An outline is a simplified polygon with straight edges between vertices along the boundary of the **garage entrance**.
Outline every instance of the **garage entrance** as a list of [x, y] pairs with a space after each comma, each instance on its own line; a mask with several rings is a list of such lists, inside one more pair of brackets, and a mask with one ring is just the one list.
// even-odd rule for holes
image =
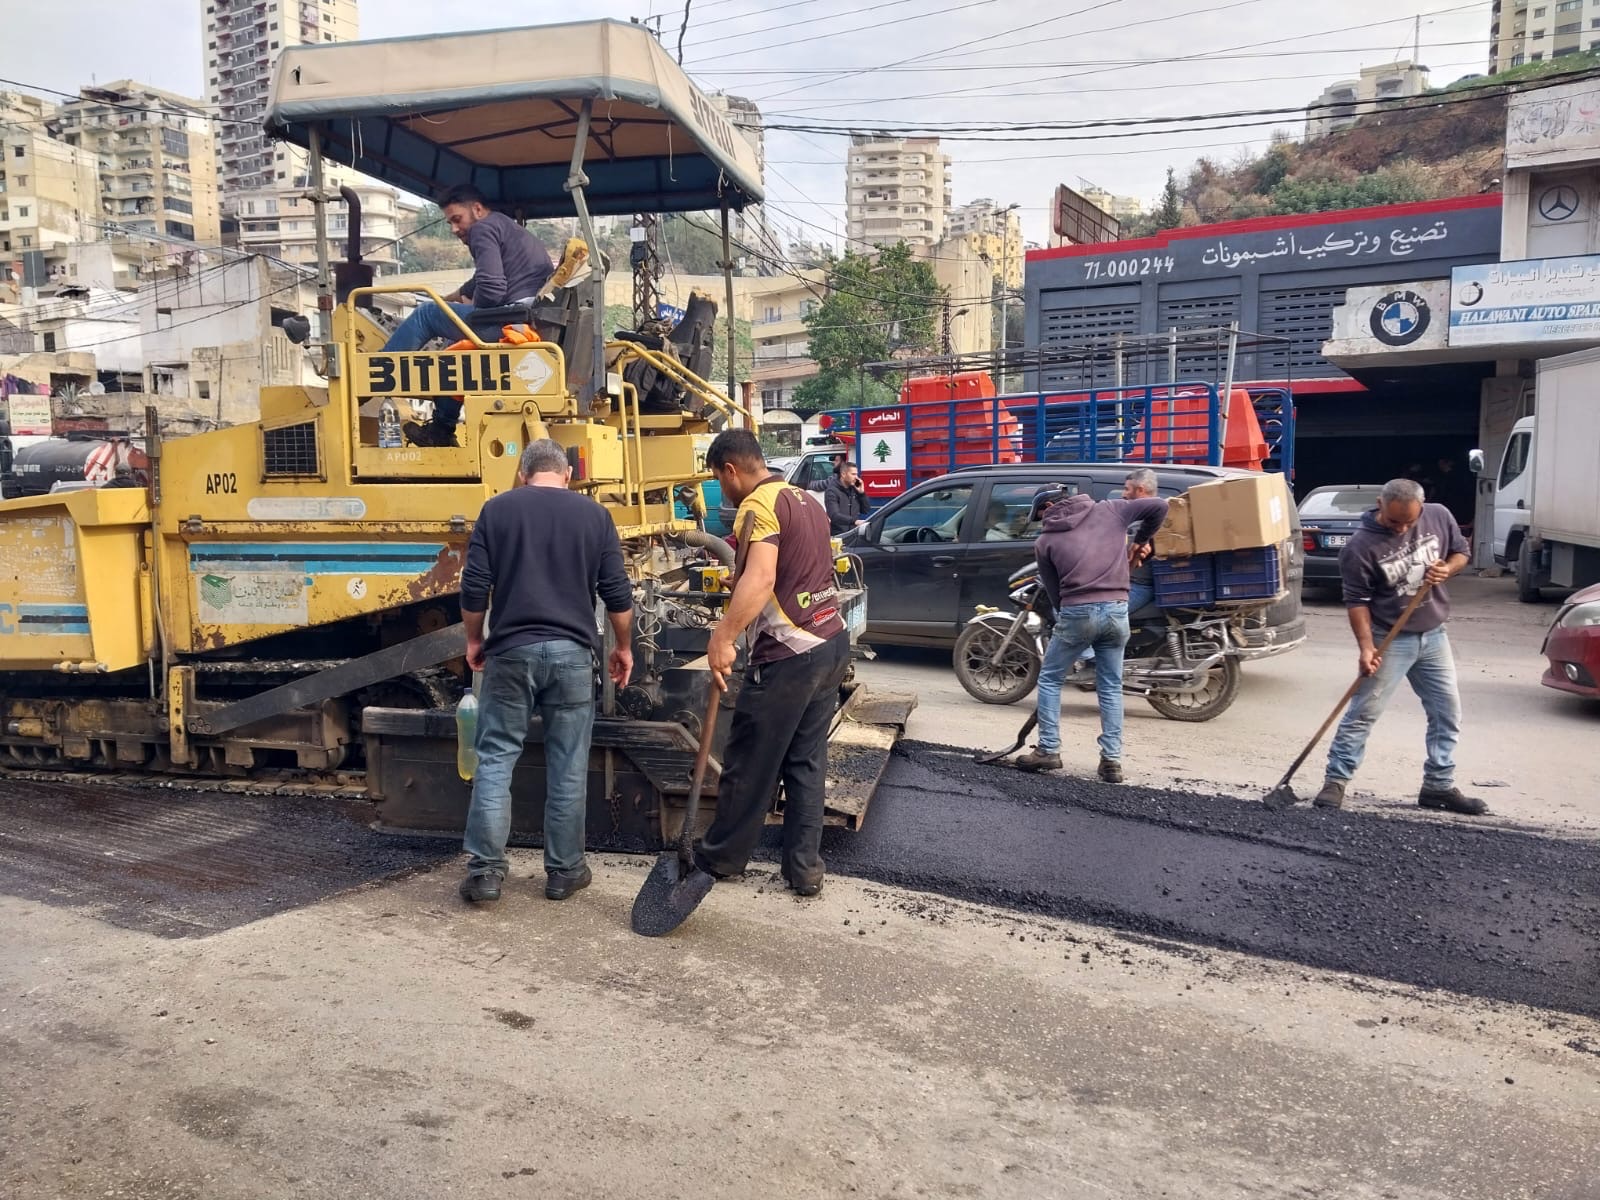
[[1293, 384], [1296, 407], [1293, 491], [1298, 499], [1317, 487], [1333, 484], [1373, 484], [1399, 477], [1413, 478], [1425, 486], [1429, 500], [1445, 504], [1464, 526], [1473, 521], [1476, 487], [1466, 463], [1468, 451], [1480, 443], [1481, 381], [1493, 373], [1493, 363], [1422, 366], [1369, 374], [1366, 378], [1299, 381]]

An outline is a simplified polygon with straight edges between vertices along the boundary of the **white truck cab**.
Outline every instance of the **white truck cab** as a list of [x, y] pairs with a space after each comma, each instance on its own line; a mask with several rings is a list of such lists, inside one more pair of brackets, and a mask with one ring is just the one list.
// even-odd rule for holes
[[1507, 442], [1495, 477], [1492, 550], [1495, 560], [1502, 565], [1515, 565], [1532, 520], [1534, 474], [1533, 469], [1535, 418], [1526, 417], [1517, 421]]

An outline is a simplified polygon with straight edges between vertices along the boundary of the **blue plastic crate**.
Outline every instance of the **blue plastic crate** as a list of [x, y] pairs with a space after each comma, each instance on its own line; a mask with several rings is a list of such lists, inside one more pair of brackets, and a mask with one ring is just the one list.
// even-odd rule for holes
[[1281, 556], [1279, 546], [1217, 552], [1215, 556], [1215, 590], [1217, 601], [1229, 601], [1274, 598], [1282, 589]]
[[1186, 559], [1156, 559], [1153, 565], [1153, 578], [1157, 605], [1164, 608], [1201, 607], [1212, 605], [1216, 599], [1215, 573], [1212, 555], [1197, 555]]

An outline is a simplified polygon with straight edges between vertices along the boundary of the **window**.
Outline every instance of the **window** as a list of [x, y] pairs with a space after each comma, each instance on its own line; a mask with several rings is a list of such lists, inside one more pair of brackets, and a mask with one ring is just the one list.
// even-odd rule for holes
[[33, 240], [31, 235], [22, 235], [20, 238], [20, 245], [22, 249], [31, 248], [33, 244]]
[[1578, 33], [1581, 29], [1581, 21], [1575, 21], [1566, 24], [1558, 25], [1555, 30], [1556, 35], [1561, 36]]
[[198, 399], [205, 400], [209, 400], [211, 397], [210, 382], [202, 380], [196, 383]]
[[1544, 17], [1547, 11], [1546, 7], [1541, 6], [1534, 9], [1532, 15], [1535, 18]]
[[334, 40], [331, 33], [325, 33], [323, 36], [323, 42], [331, 42]]
[[25, 174], [18, 174], [16, 177], [16, 186], [20, 189], [26, 188], [28, 185], [29, 176]]
[[1530, 61], [1537, 62], [1543, 60], [1544, 56], [1542, 52], [1535, 52], [1531, 57]]
[[1582, 5], [1582, 0], [1562, 0], [1557, 4], [1555, 9], [1557, 13], [1577, 11], [1581, 9]]
[[1531, 38], [1533, 40], [1542, 40], [1545, 36], [1545, 30], [1537, 30], [1532, 33]]
[[995, 484], [991, 488], [982, 528], [978, 540], [995, 541], [1029, 540], [1038, 537], [1043, 522], [1028, 520], [1034, 496], [1041, 486], [1036, 482], [1017, 484]]
[[279, 49], [279, 44], [276, 40], [270, 43], [270, 49]]
[[13, 145], [13, 156], [16, 158], [21, 158], [25, 157], [26, 149], [24, 145]]
[[30, 207], [22, 204], [17, 210], [19, 217], [24, 218], [28, 217], [30, 214]]
[[1532, 434], [1526, 430], [1514, 434], [1508, 444], [1503, 458], [1499, 477], [1496, 486], [1502, 489], [1519, 477], [1526, 469], [1531, 446]]
[[55, 332], [45, 332], [43, 335], [43, 348], [45, 352], [54, 352], [57, 348], [57, 340]]
[[881, 528], [880, 541], [887, 543], [910, 543], [943, 544], [955, 542], [960, 538], [961, 521], [969, 503], [972, 491], [972, 484], [961, 484], [924, 493], [885, 514]]

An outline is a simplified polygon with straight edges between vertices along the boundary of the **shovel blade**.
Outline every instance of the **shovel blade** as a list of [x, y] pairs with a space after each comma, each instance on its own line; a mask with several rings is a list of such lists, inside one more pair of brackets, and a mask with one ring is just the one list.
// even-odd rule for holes
[[1297, 803], [1299, 799], [1289, 784], [1283, 783], [1275, 787], [1264, 796], [1262, 803], [1270, 811], [1279, 811], [1290, 807]]
[[631, 918], [633, 932], [648, 937], [661, 937], [678, 928], [693, 912], [713, 887], [715, 880], [713, 876], [691, 865], [686, 873], [676, 850], [669, 850], [660, 854], [634, 902]]

